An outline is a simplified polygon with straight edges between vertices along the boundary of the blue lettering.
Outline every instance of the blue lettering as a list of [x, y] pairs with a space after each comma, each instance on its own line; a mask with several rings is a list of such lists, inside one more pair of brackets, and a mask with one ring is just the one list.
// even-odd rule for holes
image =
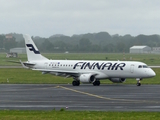
[[75, 68], [81, 66], [78, 64], [82, 64], [84, 62], [79, 62], [75, 64], [73, 68], [74, 70]]
[[87, 66], [90, 70], [92, 68], [95, 63], [95, 61], [91, 66], [89, 61], [85, 66], [84, 68], [85, 70]]
[[108, 68], [108, 70], [119, 70], [117, 69], [123, 70], [126, 65], [125, 63], [121, 63], [117, 64], [119, 63], [114, 63], [113, 66], [111, 62], [109, 63], [101, 63], [101, 64], [97, 62], [96, 64], [95, 62], [91, 64], [90, 62], [86, 63], [88, 62], [79, 62], [75, 64], [73, 68], [74, 69], [76, 69], [78, 67], [81, 69], [88, 69], [86, 68], [90, 69], [94, 69], [97, 68], [99, 70], [105, 70], [103, 69]]
[[116, 71], [119, 67], [122, 71], [124, 66], [125, 67], [126, 64], [125, 63], [121, 63], [117, 65], [115, 69]]
[[96, 63], [93, 68], [94, 69], [95, 69], [95, 65], [99, 71], [100, 70], [103, 64], [104, 64], [103, 62], [100, 66], [99, 63]]
[[112, 66], [111, 70], [114, 70], [114, 66], [115, 67], [117, 63], [116, 63]]
[[85, 61], [81, 67], [82, 70], [83, 68], [86, 63]]
[[112, 65], [112, 63], [105, 63], [102, 68], [103, 71], [105, 67], [109, 67], [108, 68], [109, 71]]

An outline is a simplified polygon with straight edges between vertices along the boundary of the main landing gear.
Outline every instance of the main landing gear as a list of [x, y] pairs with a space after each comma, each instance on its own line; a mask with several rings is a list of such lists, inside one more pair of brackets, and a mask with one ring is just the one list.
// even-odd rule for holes
[[137, 80], [137, 84], [135, 85], [140, 86], [141, 86], [141, 80], [143, 80], [139, 78], [135, 79]]
[[80, 81], [78, 80], [74, 80], [72, 83], [73, 86], [79, 86], [80, 85]]
[[97, 81], [93, 82], [94, 87], [95, 86], [99, 86], [100, 85], [100, 81], [99, 80], [95, 80]]
[[[74, 80], [72, 83], [73, 86], [79, 86], [80, 85], [80, 81], [78, 80]], [[97, 80], [93, 82], [94, 87], [95, 86], [99, 86], [100, 85], [100, 81], [98, 80]]]

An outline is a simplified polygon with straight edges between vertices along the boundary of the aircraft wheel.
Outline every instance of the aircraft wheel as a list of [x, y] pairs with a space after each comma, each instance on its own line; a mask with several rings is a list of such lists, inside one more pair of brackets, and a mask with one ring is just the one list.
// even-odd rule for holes
[[75, 79], [72, 83], [73, 86], [79, 86], [80, 85], [80, 81], [75, 81]]
[[77, 86], [79, 86], [80, 85], [80, 81], [75, 81], [77, 82]]
[[143, 80], [139, 78], [135, 79], [137, 80], [137, 84], [135, 85], [140, 86], [141, 86], [141, 80]]
[[93, 83], [94, 86], [99, 86], [100, 85], [100, 81], [99, 80], [94, 82]]
[[72, 84], [74, 86], [76, 86], [76, 81], [73, 81]]
[[141, 83], [137, 83], [137, 86], [141, 86]]
[[97, 81], [97, 86], [101, 85], [100, 84], [100, 81]]

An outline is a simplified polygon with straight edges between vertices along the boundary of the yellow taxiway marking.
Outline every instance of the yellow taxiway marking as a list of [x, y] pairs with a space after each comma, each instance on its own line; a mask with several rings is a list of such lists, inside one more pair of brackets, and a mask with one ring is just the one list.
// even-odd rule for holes
[[118, 99], [114, 98], [110, 98], [97, 95], [85, 92], [80, 91], [73, 89], [62, 86], [58, 86], [55, 88], [60, 88], [71, 91], [78, 93], [83, 94], [94, 97], [106, 100], [113, 100], [117, 101], [130, 102], [144, 103], [159, 103], [158, 101], [154, 101], [140, 100], [136, 100], [124, 99], [120, 99], [116, 98]]

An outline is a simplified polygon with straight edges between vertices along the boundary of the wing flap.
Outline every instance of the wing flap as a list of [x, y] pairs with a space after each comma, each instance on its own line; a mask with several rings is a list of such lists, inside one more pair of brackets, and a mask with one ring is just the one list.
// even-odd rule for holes
[[41, 74], [45, 74], [49, 73], [54, 74], [58, 76], [63, 76], [67, 77], [65, 76], [70, 77], [77, 77], [81, 75], [82, 74], [90, 73], [91, 74], [96, 75], [94, 76], [98, 75], [98, 73], [89, 71], [81, 72], [76, 71], [72, 71], [58, 70], [54, 70], [40, 69], [31, 69], [33, 70], [40, 71], [43, 73]]
[[68, 73], [79, 74], [79, 72], [75, 71], [69, 71], [59, 70], [55, 70], [43, 69], [31, 69], [33, 70], [45, 72], [51, 72], [64, 73]]

